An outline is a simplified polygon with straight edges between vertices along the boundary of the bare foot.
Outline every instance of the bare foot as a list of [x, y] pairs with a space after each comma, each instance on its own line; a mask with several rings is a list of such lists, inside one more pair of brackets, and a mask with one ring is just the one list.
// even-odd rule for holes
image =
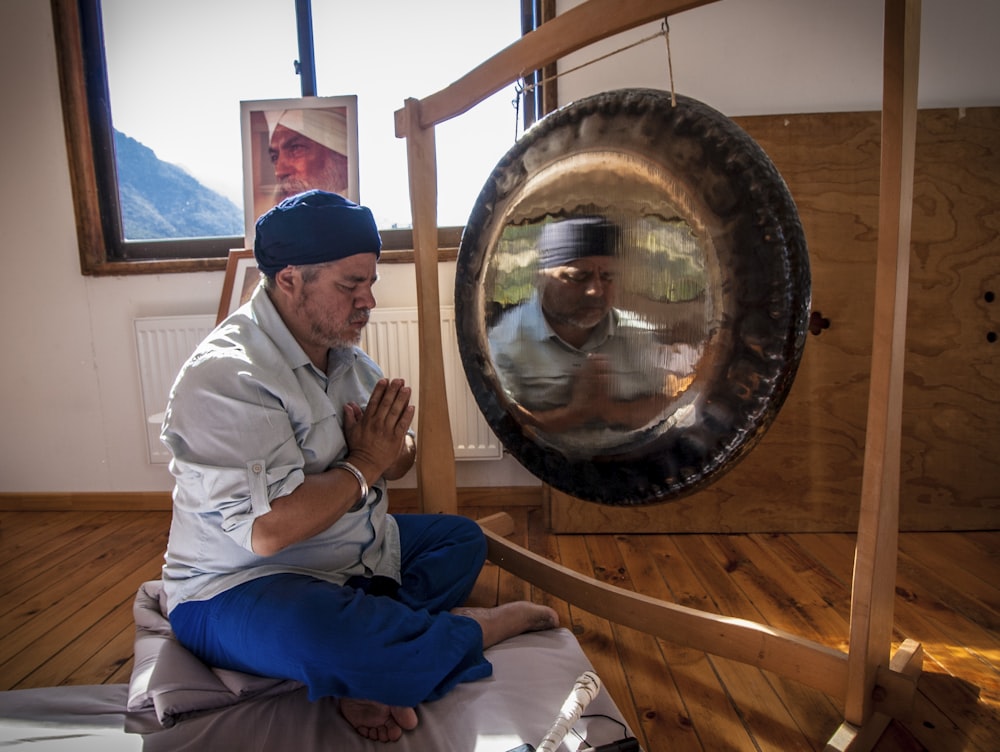
[[416, 728], [418, 721], [415, 710], [410, 708], [390, 706], [372, 701], [341, 698], [339, 701], [340, 711], [343, 716], [360, 735], [371, 740], [383, 742], [393, 742], [399, 740], [404, 732]]
[[558, 614], [549, 607], [527, 601], [517, 601], [490, 608], [459, 607], [450, 613], [471, 618], [479, 624], [483, 632], [483, 643], [484, 649], [523, 632], [547, 630], [558, 627]]

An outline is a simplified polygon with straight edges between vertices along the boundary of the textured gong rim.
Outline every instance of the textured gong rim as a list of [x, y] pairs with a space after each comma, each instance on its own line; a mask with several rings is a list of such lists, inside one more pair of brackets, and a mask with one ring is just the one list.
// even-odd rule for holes
[[[674, 500], [706, 486], [737, 463], [760, 440], [784, 403], [801, 359], [808, 323], [810, 287], [808, 252], [795, 204], [781, 176], [762, 149], [730, 119], [697, 100], [652, 89], [626, 89], [594, 95], [551, 113], [529, 130], [497, 164], [479, 195], [464, 232], [457, 261], [455, 299], [459, 351], [469, 386], [485, 419], [509, 453], [538, 478], [564, 493], [589, 501], [613, 505], [636, 505]], [[551, 448], [520, 422], [500, 386], [487, 339], [484, 290], [499, 233], [515, 214], [538, 210], [530, 204], [545, 202], [545, 171], [569, 171], [597, 160], [619, 160], [623, 172], [635, 166], [668, 175], [685, 197], [688, 220], [697, 231], [710, 258], [713, 293], [721, 299], [721, 329], [712, 366], [696, 377], [697, 420], [662, 430], [638, 448], [579, 458]], [[524, 195], [523, 187], [536, 184], [538, 197]]]

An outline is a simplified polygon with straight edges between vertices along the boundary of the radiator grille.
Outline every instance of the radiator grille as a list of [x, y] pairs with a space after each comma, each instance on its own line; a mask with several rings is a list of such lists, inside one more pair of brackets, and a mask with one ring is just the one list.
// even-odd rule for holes
[[[198, 344], [215, 325], [215, 317], [211, 315], [140, 318], [134, 321], [141, 391], [149, 462], [153, 464], [165, 464], [171, 457], [159, 439], [160, 426], [171, 386], [181, 366]], [[442, 309], [442, 335], [446, 388], [456, 459], [500, 459], [502, 448], [480, 412], [468, 387], [458, 352], [453, 307]], [[362, 346], [382, 368], [386, 375], [403, 377], [417, 396], [419, 389], [419, 363], [417, 313], [415, 308], [376, 308], [362, 338]], [[420, 411], [418, 404], [416, 421], [419, 426]]]
[[[467, 383], [459, 354], [453, 307], [442, 307], [441, 330], [446, 392], [456, 460], [485, 459], [501, 459], [502, 447], [479, 410]], [[419, 365], [417, 308], [378, 308], [374, 309], [362, 337], [362, 348], [371, 355], [388, 377], [402, 377], [413, 389], [414, 396], [419, 394]], [[420, 409], [417, 403], [416, 422], [419, 427]]]
[[141, 391], [149, 462], [153, 464], [166, 464], [171, 456], [159, 439], [160, 427], [171, 387], [181, 367], [200, 342], [215, 325], [215, 316], [210, 315], [141, 318], [134, 321]]

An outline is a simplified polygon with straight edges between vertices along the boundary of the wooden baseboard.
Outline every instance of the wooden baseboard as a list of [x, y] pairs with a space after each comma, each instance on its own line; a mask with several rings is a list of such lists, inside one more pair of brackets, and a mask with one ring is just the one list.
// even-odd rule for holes
[[[58, 493], [41, 492], [37, 493], [0, 493], [0, 511], [170, 511], [172, 505], [171, 492], [64, 492]], [[541, 505], [541, 488], [537, 486], [512, 486], [508, 487], [471, 487], [458, 489], [458, 502], [461, 507], [516, 507]], [[417, 490], [411, 488], [391, 489], [391, 502], [393, 507], [399, 509], [416, 509], [418, 504]]]

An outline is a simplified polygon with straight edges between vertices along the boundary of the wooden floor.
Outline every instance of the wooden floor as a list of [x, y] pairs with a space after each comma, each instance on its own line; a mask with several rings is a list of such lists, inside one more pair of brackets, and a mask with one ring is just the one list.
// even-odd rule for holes
[[[132, 658], [132, 600], [141, 581], [158, 578], [169, 522], [169, 512], [4, 512], [0, 512], [0, 689], [129, 681]], [[647, 752], [820, 750], [838, 727], [841, 710], [825, 695], [759, 670], [659, 640], [605, 621], [528, 586], [490, 563], [486, 565], [473, 597], [479, 603], [528, 597], [552, 605], [574, 633]], [[840, 649], [846, 648], [854, 539], [846, 534], [720, 535], [546, 535], [538, 508], [513, 508], [515, 539], [541, 554], [607, 582], [706, 611], [763, 622]], [[997, 750], [1000, 729], [1000, 532], [910, 533], [901, 535], [896, 600], [897, 641], [909, 636], [922, 644], [926, 654], [914, 715], [905, 723], [893, 722], [874, 748], [880, 752]], [[467, 513], [479, 517], [501, 510], [479, 506]]]

